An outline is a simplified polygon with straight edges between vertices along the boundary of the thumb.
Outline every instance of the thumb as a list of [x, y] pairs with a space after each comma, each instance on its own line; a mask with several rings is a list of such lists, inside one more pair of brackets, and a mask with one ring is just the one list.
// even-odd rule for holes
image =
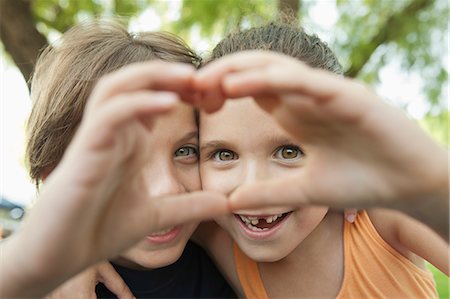
[[237, 189], [231, 195], [229, 200], [231, 209], [236, 210], [260, 208], [270, 206], [296, 206], [308, 204], [313, 204], [305, 193], [305, 189], [302, 185], [302, 181], [301, 174], [298, 175], [265, 181], [243, 186]]
[[148, 215], [152, 214], [156, 216], [157, 226], [161, 228], [177, 225], [183, 223], [194, 221], [201, 221], [213, 218], [230, 212], [228, 198], [224, 195], [219, 193], [200, 191], [198, 192], [188, 193], [170, 196], [165, 196], [159, 199], [155, 197], [154, 204], [147, 209], [152, 209], [144, 212]]

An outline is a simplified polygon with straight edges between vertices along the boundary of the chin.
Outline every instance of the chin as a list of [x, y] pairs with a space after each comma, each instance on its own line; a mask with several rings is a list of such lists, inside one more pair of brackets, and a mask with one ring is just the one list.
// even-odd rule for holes
[[186, 242], [179, 242], [175, 245], [169, 248], [163, 248], [159, 250], [152, 249], [152, 250], [140, 248], [133, 248], [121, 257], [125, 259], [132, 264], [134, 264], [139, 267], [149, 269], [154, 269], [164, 267], [172, 264], [178, 260], [182, 254], [187, 242], [187, 239]]
[[255, 247], [246, 245], [241, 246], [238, 244], [241, 249], [248, 257], [257, 262], [276, 262], [281, 260], [290, 254], [292, 250], [281, 249], [267, 245], [260, 245]]

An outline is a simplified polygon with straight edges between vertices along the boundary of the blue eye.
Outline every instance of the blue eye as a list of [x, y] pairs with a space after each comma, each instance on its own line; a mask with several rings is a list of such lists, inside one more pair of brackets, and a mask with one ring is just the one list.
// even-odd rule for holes
[[238, 155], [234, 152], [230, 150], [219, 150], [215, 152], [214, 152], [212, 156], [214, 160], [218, 161], [222, 161], [225, 162], [234, 160], [238, 159]]
[[198, 149], [192, 146], [183, 146], [176, 150], [174, 154], [177, 157], [189, 157], [193, 155], [197, 156], [198, 154]]
[[277, 149], [274, 155], [275, 158], [285, 160], [295, 160], [301, 158], [305, 155], [304, 153], [298, 146], [286, 145], [287, 146], [282, 146]]

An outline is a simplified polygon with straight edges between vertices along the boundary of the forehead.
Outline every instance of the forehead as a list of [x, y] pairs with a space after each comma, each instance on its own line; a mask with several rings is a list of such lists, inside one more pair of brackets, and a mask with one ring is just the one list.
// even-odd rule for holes
[[236, 100], [228, 100], [222, 108], [218, 112], [211, 114], [201, 113], [200, 118], [200, 135], [202, 142], [215, 139], [233, 140], [245, 136], [250, 139], [255, 138], [272, 138], [275, 136], [288, 136], [285, 132], [272, 117], [255, 103], [252, 98], [243, 98]]
[[158, 138], [169, 139], [177, 137], [186, 134], [186, 132], [197, 131], [197, 125], [195, 119], [194, 109], [189, 105], [181, 102], [176, 104], [174, 108], [169, 112], [160, 116], [156, 117], [152, 131], [152, 133], [158, 136]]

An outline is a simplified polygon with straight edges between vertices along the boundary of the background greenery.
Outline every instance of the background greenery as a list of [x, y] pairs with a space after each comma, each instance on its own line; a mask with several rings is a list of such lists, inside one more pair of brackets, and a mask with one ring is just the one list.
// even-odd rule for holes
[[[293, 0], [0, 0], [0, 13], [1, 55], [18, 67], [28, 81], [39, 52], [45, 45], [77, 22], [90, 18], [120, 16], [125, 23], [141, 18], [154, 18], [158, 16], [158, 29], [170, 31], [180, 35], [196, 48], [200, 39], [211, 46], [227, 33], [238, 28], [244, 28], [260, 24], [273, 19], [282, 17], [287, 13], [294, 14], [299, 23], [311, 31], [327, 37], [328, 42], [336, 52], [346, 71], [347, 76], [354, 77], [374, 86], [380, 82], [380, 71], [387, 65], [395, 63], [403, 73], [417, 75], [421, 78], [421, 90], [426, 99], [425, 112], [420, 124], [445, 146], [449, 146], [448, 68], [449, 64], [448, 39], [449, 5], [447, 0], [335, 0], [336, 21], [331, 30], [315, 22], [312, 17], [317, 1]], [[433, 268], [436, 278], [441, 298], [449, 298], [449, 279]], [[406, 101], [402, 108], [407, 110], [410, 103]]]

